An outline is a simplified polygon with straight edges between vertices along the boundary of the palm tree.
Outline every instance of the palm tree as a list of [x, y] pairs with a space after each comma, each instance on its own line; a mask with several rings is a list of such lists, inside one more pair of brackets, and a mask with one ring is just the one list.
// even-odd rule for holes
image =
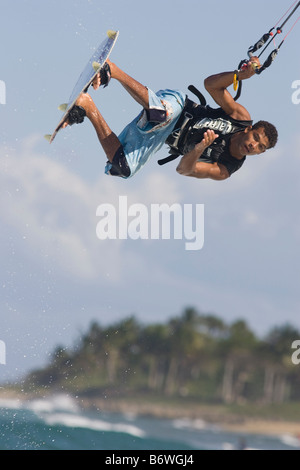
[[288, 324], [286, 324], [280, 327], [276, 327], [271, 330], [266, 337], [262, 345], [261, 349], [265, 371], [264, 400], [265, 403], [280, 403], [286, 400], [290, 391], [290, 385], [293, 381], [293, 377], [297, 371], [296, 372], [291, 359], [292, 352], [291, 347], [294, 340], [300, 338], [300, 334], [298, 330]]
[[253, 366], [253, 353], [257, 345], [257, 339], [244, 320], [236, 320], [228, 329], [228, 337], [221, 342], [221, 347], [223, 351], [224, 359], [224, 370], [222, 392], [222, 398], [225, 403], [231, 403], [242, 400], [245, 385], [250, 378], [250, 373]]

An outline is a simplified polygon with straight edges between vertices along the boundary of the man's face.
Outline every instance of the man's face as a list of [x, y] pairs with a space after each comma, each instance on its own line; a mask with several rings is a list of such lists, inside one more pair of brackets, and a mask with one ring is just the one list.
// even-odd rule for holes
[[265, 133], [263, 128], [253, 129], [250, 127], [245, 130], [242, 144], [244, 148], [245, 155], [257, 155], [265, 152], [269, 147], [269, 141]]

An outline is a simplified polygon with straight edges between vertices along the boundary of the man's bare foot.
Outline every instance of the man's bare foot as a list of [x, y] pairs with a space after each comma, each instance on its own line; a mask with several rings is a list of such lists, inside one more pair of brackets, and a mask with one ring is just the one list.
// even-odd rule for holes
[[100, 73], [98, 73], [95, 77], [92, 83], [92, 88], [93, 86], [94, 90], [96, 90], [101, 86], [101, 82]]

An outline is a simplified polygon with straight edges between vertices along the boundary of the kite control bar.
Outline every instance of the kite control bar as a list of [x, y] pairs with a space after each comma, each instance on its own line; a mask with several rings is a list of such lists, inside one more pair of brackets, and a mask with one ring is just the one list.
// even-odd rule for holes
[[[259, 59], [261, 56], [273, 41], [275, 44], [275, 39], [277, 35], [281, 34], [284, 27], [300, 6], [300, 1], [295, 1], [283, 16], [279, 20], [274, 27], [271, 28], [269, 32], [264, 34], [255, 44], [248, 49], [248, 56], [249, 58], [253, 57], [258, 50], [265, 46], [261, 52], [258, 56]], [[295, 22], [292, 27], [278, 46], [270, 53], [266, 60], [261, 67], [257, 67], [256, 64], [252, 64], [255, 69], [255, 73], [259, 75], [269, 67], [273, 62], [277, 56], [282, 45], [287, 37], [291, 32], [294, 27], [299, 20], [300, 15]], [[238, 88], [238, 90], [235, 101], [239, 98], [241, 94], [242, 82], [237, 79], [237, 73], [234, 79], [234, 89], [236, 92]], [[249, 60], [242, 60], [239, 65], [238, 72], [244, 69]], [[284, 20], [282, 24], [278, 26], [282, 20]], [[274, 29], [276, 32], [274, 33]]]

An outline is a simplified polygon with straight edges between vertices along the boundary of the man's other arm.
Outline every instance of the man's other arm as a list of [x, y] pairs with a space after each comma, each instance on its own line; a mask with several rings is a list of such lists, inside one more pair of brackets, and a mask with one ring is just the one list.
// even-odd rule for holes
[[218, 181], [222, 181], [230, 177], [228, 170], [224, 165], [216, 163], [199, 162], [198, 160], [206, 148], [209, 147], [218, 136], [212, 130], [208, 130], [204, 135], [203, 140], [194, 147], [194, 149], [189, 152], [182, 157], [180, 162], [176, 170], [180, 174], [186, 176], [193, 177], [201, 179], [206, 179], [206, 178]]

